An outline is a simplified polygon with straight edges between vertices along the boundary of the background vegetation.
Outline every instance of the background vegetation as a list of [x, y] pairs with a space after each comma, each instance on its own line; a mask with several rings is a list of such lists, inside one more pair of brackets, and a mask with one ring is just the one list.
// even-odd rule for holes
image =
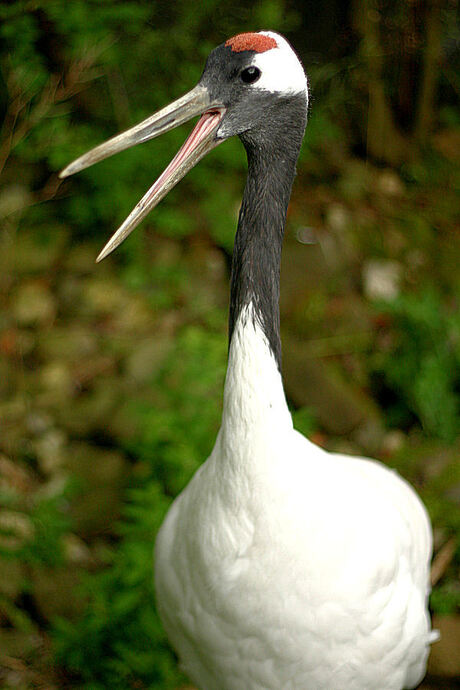
[[435, 534], [432, 607], [444, 637], [431, 656], [432, 687], [448, 688], [459, 672], [460, 466], [460, 319], [458, 163], [460, 153], [457, 0], [415, 0], [411, 3], [267, 0], [255, 3], [183, 2], [133, 0], [17, 0], [0, 4], [0, 173], [0, 287], [0, 682], [2, 688], [185, 688], [156, 616], [152, 586], [152, 545], [167, 506], [210, 452], [218, 428], [225, 365], [229, 261], [245, 172], [245, 156], [239, 141], [228, 142], [204, 159], [112, 257], [96, 267], [94, 256], [186, 138], [186, 127], [109, 160], [63, 183], [56, 172], [78, 155], [174, 99], [196, 83], [209, 50], [231, 34], [266, 27], [283, 32], [298, 50], [309, 74], [312, 96], [311, 112], [288, 221], [282, 273], [282, 311], [285, 385], [297, 427], [325, 447], [376, 456], [397, 469], [417, 487], [431, 513]]

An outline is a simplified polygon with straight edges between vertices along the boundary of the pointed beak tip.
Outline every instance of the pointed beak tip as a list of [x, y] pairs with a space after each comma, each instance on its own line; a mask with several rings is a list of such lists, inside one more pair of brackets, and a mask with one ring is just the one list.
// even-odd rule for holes
[[110, 252], [108, 251], [104, 248], [99, 254], [96, 259], [95, 262], [96, 263], [100, 263]]
[[64, 179], [68, 177], [73, 174], [72, 165], [73, 164], [70, 164], [67, 166], [58, 173], [58, 177], [61, 179]]

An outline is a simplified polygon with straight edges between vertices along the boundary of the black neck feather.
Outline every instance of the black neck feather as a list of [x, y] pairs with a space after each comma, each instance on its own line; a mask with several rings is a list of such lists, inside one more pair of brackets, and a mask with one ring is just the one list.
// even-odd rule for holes
[[[300, 117], [291, 128], [285, 126], [277, 130], [277, 135], [268, 132], [266, 138], [260, 129], [255, 137], [250, 133], [241, 136], [247, 152], [248, 162], [248, 176], [241, 206], [232, 262], [229, 326], [229, 338], [230, 342], [239, 313], [251, 302], [253, 306], [255, 319], [264, 332], [279, 368], [281, 371], [281, 354], [279, 302], [281, 254], [287, 210], [294, 178], [297, 159], [305, 126], [305, 117]], [[264, 144], [268, 139], [270, 146]]]

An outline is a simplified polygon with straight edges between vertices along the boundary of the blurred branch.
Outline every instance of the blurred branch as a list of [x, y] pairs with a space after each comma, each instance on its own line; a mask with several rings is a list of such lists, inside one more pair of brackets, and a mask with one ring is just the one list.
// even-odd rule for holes
[[14, 70], [9, 70], [6, 80], [9, 100], [2, 129], [2, 134], [0, 142], [0, 175], [4, 168], [15, 147], [28, 136], [31, 131], [46, 117], [50, 115], [56, 105], [71, 98], [84, 89], [87, 83], [101, 76], [101, 72], [96, 72], [93, 68], [100, 54], [106, 47], [96, 46], [85, 52], [84, 56], [71, 62], [67, 73], [61, 77], [54, 74], [50, 75], [38, 98], [36, 90], [28, 92], [20, 83]]
[[122, 73], [119, 69], [112, 69], [107, 74], [107, 80], [116, 120], [120, 130], [128, 127], [132, 122], [131, 110], [128, 96]]
[[431, 585], [435, 586], [443, 576], [448, 568], [455, 554], [457, 543], [456, 537], [452, 536], [440, 549], [433, 560], [431, 570]]

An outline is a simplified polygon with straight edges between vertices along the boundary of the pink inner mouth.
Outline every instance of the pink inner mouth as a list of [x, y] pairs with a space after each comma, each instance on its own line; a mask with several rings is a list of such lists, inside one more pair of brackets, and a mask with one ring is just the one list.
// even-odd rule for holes
[[152, 186], [146, 196], [142, 199], [143, 205], [147, 204], [150, 200], [165, 183], [168, 179], [183, 162], [217, 126], [223, 116], [224, 111], [216, 110], [211, 110], [203, 113], [190, 134], [178, 152], [160, 176]]

